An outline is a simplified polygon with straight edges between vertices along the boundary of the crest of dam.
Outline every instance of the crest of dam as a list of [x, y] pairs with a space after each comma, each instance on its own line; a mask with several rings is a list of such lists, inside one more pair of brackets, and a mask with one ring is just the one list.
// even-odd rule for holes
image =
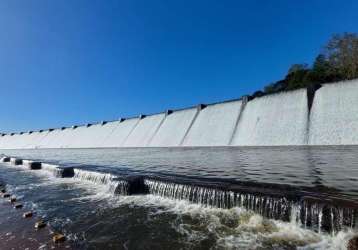
[[16, 133], [0, 133], [0, 149], [74, 148], [104, 148], [137, 147], [182, 147], [205, 146], [273, 146], [296, 145], [358, 145], [358, 80], [341, 82], [310, 86], [306, 89], [301, 89], [256, 97], [245, 96], [241, 98], [212, 104], [201, 104], [196, 106], [178, 110], [169, 110], [161, 113], [121, 119], [68, 127], [46, 129]]

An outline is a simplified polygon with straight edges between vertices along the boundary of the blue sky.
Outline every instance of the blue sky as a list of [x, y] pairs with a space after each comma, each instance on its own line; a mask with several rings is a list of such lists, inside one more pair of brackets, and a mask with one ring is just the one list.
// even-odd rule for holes
[[61, 1], [37, 0], [1, 0], [0, 5], [0, 131], [6, 132], [65, 126], [158, 112], [171, 109], [235, 98], [251, 93], [269, 83], [282, 78], [292, 63], [311, 63], [333, 33], [358, 32], [358, 1], [348, 1], [186, 1], [129, 0], [125, 1], [65, 0]]

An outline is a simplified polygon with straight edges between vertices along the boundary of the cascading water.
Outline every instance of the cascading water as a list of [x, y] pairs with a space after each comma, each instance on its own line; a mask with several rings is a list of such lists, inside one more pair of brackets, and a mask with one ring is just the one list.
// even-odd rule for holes
[[164, 147], [173, 146], [179, 146], [196, 114], [197, 110], [196, 108], [191, 108], [193, 109], [188, 109], [177, 111], [168, 115], [167, 116], [164, 121], [157, 134], [153, 138], [149, 146], [157, 147], [160, 146]]
[[91, 171], [84, 170], [80, 169], [74, 169], [74, 178], [77, 179], [84, 181], [93, 183], [93, 184], [106, 186], [107, 189], [108, 187], [108, 191], [114, 194], [127, 195], [129, 194], [129, 186], [127, 181], [118, 179], [118, 177], [111, 174], [106, 173], [102, 173]]
[[126, 147], [143, 147], [147, 146], [150, 141], [157, 131], [157, 130], [165, 118], [165, 114], [161, 112], [161, 114], [152, 115], [144, 118], [139, 121], [139, 122], [131, 132], [128, 136], [124, 142], [123, 146]]
[[131, 118], [133, 119], [128, 119], [123, 121], [119, 120], [119, 121], [112, 122], [109, 124], [107, 124], [107, 127], [112, 126], [113, 130], [112, 131], [104, 140], [101, 147], [121, 147], [129, 135], [136, 126], [138, 124], [139, 120], [138, 118]]
[[61, 177], [61, 170], [60, 170], [58, 165], [45, 163], [42, 163], [41, 165], [41, 169], [50, 173], [54, 176], [57, 177]]
[[232, 145], [237, 146], [254, 146], [285, 145], [302, 145], [306, 144], [307, 132], [307, 120], [308, 116], [307, 97], [306, 89], [304, 89], [265, 96], [260, 98], [255, 98], [247, 103], [238, 123], [237, 129], [232, 141]]
[[297, 220], [302, 226], [312, 228], [319, 232], [324, 231], [328, 231], [334, 234], [341, 230], [345, 227], [350, 228], [356, 227], [357, 211], [356, 209], [347, 207], [341, 207], [328, 204], [320, 203], [313, 203], [309, 201], [303, 200], [299, 204], [295, 204], [298, 210]]
[[77, 128], [73, 138], [68, 146], [70, 148], [85, 148], [89, 145], [92, 147], [96, 148], [101, 147], [104, 141], [113, 131], [115, 127], [112, 123], [109, 123], [105, 124], [98, 124], [82, 126]]
[[284, 197], [272, 197], [264, 195], [246, 193], [242, 193], [205, 187], [146, 179], [144, 182], [150, 194], [156, 195], [179, 200], [184, 200], [210, 207], [224, 208], [241, 207], [270, 219], [289, 221], [296, 223], [305, 227], [314, 229], [318, 232], [325, 231], [334, 233], [339, 231], [346, 227], [352, 228], [356, 226], [357, 211], [352, 208], [346, 208], [320, 203], [309, 202], [303, 199], [295, 201], [290, 200]]
[[315, 94], [310, 116], [310, 122], [309, 127], [310, 131], [309, 136], [309, 145], [341, 145], [358, 144], [358, 80], [344, 82], [333, 84], [327, 84], [322, 86]]
[[358, 93], [358, 80], [324, 85], [315, 92], [310, 90], [302, 89], [274, 94], [255, 98], [242, 105], [242, 100], [211, 104], [200, 110], [193, 108], [178, 110], [168, 115], [162, 113], [145, 117], [141, 119], [136, 118], [89, 126], [40, 131], [31, 133], [7, 134], [0, 136], [0, 149], [55, 148], [138, 147], [214, 146], [269, 146], [292, 145], [349, 145], [358, 144], [358, 111], [357, 107]]
[[232, 101], [228, 102], [209, 105], [200, 111], [194, 123], [187, 134], [183, 141], [182, 146], [219, 146], [228, 145], [231, 139], [232, 135], [235, 130], [236, 122], [239, 115], [241, 109], [242, 101], [238, 100], [239, 101]]

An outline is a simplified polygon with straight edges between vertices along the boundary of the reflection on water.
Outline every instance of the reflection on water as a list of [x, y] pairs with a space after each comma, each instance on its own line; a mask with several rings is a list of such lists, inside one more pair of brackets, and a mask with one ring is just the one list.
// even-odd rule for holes
[[[145, 181], [150, 188], [150, 194], [145, 195], [123, 196], [114, 195], [113, 190], [120, 181], [114, 182], [111, 174], [89, 174], [85, 171], [77, 171], [75, 178], [56, 178], [43, 171], [29, 171], [20, 166], [13, 166], [4, 163], [0, 165], [0, 179], [6, 182], [10, 191], [23, 200], [27, 209], [33, 209], [50, 221], [51, 225], [68, 236], [76, 249], [261, 249], [294, 249], [298, 247], [305, 249], [344, 249], [347, 241], [355, 233], [355, 229], [348, 226], [332, 232], [321, 232], [319, 228], [310, 228], [305, 221], [297, 218], [298, 211], [291, 209], [284, 213], [280, 211], [281, 215], [289, 214], [289, 221], [284, 222], [275, 216], [260, 216], [272, 204], [279, 204], [274, 199], [272, 203], [265, 197], [246, 196], [242, 199], [235, 196], [231, 206], [226, 209], [202, 206], [188, 201], [193, 199], [194, 188], [198, 195], [195, 199], [207, 199], [207, 197], [217, 197], [220, 192], [204, 188], [200, 189], [179, 184]], [[92, 166], [91, 170], [111, 171], [118, 170], [134, 172], [148, 173], [152, 176], [172, 175], [191, 178], [217, 180], [224, 182], [245, 182], [283, 184], [295, 187], [334, 193], [337, 196], [358, 201], [358, 161], [357, 157], [358, 147], [288, 147], [242, 148], [154, 148], [108, 149], [18, 150], [0, 152], [9, 155], [30, 159], [39, 159], [66, 164], [72, 163]], [[309, 211], [299, 213], [320, 219], [322, 212], [319, 208], [310, 207]], [[178, 195], [187, 195], [188, 199], [167, 199]], [[251, 212], [245, 209], [241, 202], [252, 205]], [[227, 192], [222, 192], [223, 197], [228, 197]], [[107, 185], [95, 185], [100, 181]]]
[[56, 230], [64, 232], [70, 239], [75, 249], [241, 249], [294, 249], [299, 246], [309, 249], [344, 249], [345, 244], [354, 232], [349, 227], [334, 235], [316, 232], [306, 229], [296, 221], [286, 222], [266, 219], [256, 214], [237, 207], [226, 209], [211, 208], [189, 203], [185, 201], [170, 200], [159, 196], [149, 195], [123, 196], [113, 196], [104, 186], [91, 184], [77, 179], [67, 179], [55, 178], [45, 172], [25, 170], [21, 167], [16, 167], [2, 164], [0, 170], [0, 178], [8, 183], [8, 189], [25, 203], [25, 209], [34, 209], [40, 216], [44, 216]]
[[358, 146], [333, 146], [331, 147], [249, 147], [245, 148], [235, 147], [191, 148], [149, 148], [93, 149], [11, 150], [3, 150], [2, 153], [25, 158], [57, 161], [61, 163], [70, 163], [97, 165], [139, 171], [178, 175], [203, 178], [219, 178], [225, 180], [247, 181], [261, 183], [276, 183], [307, 187], [314, 187], [320, 189], [333, 189], [340, 194], [345, 195], [358, 200]]

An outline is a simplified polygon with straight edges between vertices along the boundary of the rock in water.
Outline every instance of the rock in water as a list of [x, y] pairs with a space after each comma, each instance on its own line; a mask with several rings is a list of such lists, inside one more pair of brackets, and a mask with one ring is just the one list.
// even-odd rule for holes
[[53, 236], [53, 242], [56, 243], [64, 242], [66, 239], [66, 237], [64, 235], [57, 233]]
[[19, 209], [23, 207], [24, 206], [20, 203], [18, 203], [14, 205], [15, 210], [16, 209]]
[[41, 220], [35, 223], [35, 227], [36, 229], [40, 229], [46, 227], [46, 223]]
[[347, 250], [358, 250], [358, 235], [354, 237], [350, 240], [349, 240], [347, 248]]
[[23, 218], [28, 218], [32, 217], [33, 214], [30, 210], [29, 212], [25, 212], [23, 215]]
[[9, 198], [10, 196], [10, 194], [6, 193], [4, 193], [3, 196], [3, 198]]

